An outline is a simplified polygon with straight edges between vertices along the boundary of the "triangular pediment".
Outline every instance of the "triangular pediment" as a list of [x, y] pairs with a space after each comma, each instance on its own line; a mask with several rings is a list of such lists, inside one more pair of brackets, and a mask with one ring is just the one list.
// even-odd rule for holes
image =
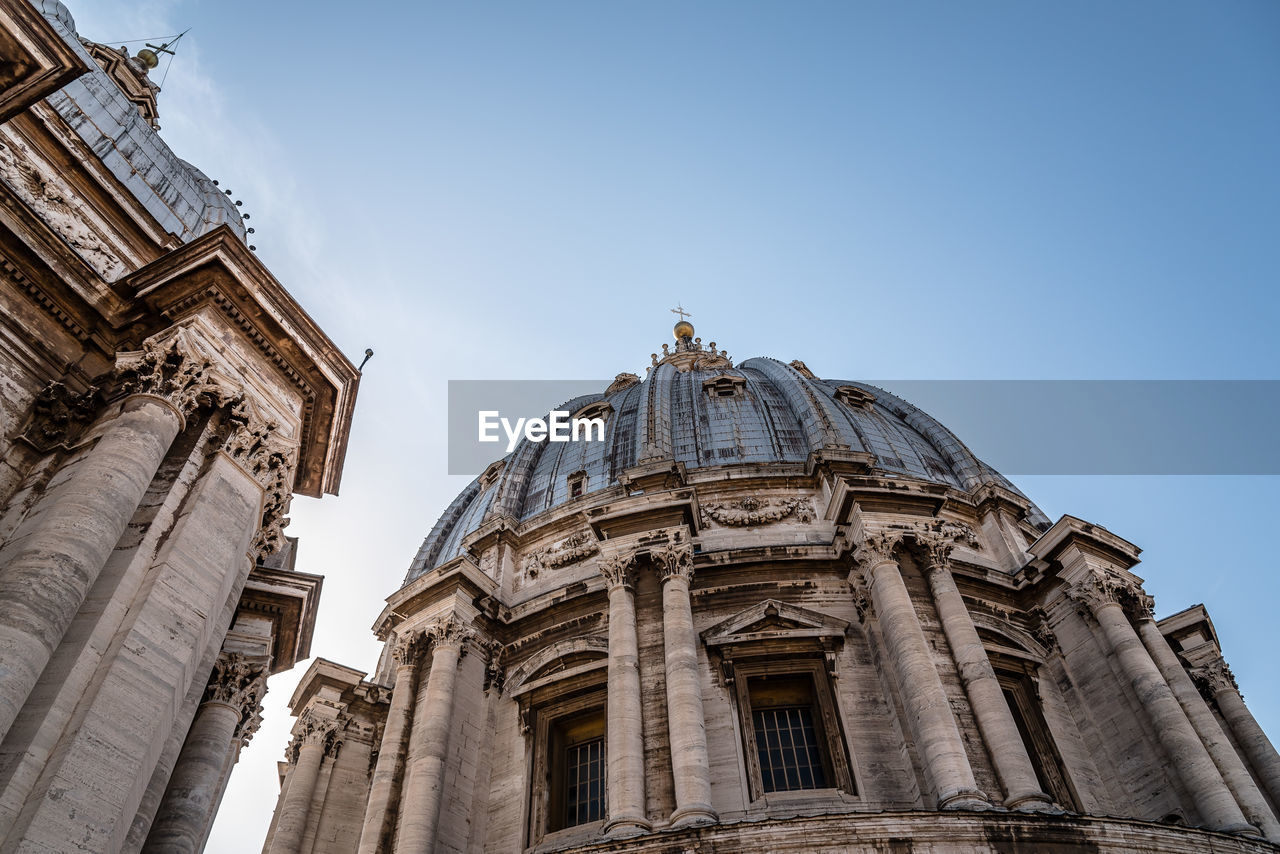
[[767, 599], [743, 610], [702, 633], [702, 638], [707, 645], [714, 646], [777, 638], [843, 637], [849, 625], [848, 621], [823, 613], [803, 608], [773, 599]]

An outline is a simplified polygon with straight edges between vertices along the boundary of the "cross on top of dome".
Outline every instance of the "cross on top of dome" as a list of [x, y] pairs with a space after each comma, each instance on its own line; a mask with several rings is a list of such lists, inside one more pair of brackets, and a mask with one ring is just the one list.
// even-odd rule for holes
[[704, 349], [700, 338], [694, 336], [694, 327], [686, 318], [693, 316], [679, 304], [675, 308], [669, 310], [680, 318], [674, 327], [673, 332], [676, 342], [674, 350], [667, 344], [662, 344], [662, 356], [651, 354], [651, 365], [649, 370], [661, 364], [671, 363], [678, 371], [726, 369], [731, 369], [733, 365], [727, 353], [718, 349], [715, 342], [710, 342], [709, 347]]

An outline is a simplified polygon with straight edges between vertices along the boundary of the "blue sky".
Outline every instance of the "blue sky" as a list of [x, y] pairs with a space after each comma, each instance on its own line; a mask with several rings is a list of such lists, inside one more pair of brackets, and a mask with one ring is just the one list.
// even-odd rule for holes
[[[82, 36], [115, 42], [190, 29], [159, 98], [164, 139], [245, 201], [261, 257], [352, 358], [371, 347], [340, 498], [295, 500], [291, 533], [301, 536], [300, 568], [327, 575], [313, 651], [354, 666], [372, 668], [378, 649], [367, 629], [434, 520], [466, 480], [443, 474], [446, 380], [603, 377], [642, 369], [670, 332], [670, 306], [683, 302], [704, 340], [715, 340], [735, 357], [801, 358], [820, 375], [893, 379], [1277, 379], [1280, 160], [1280, 6], [1272, 2], [921, 3], [769, 2], [256, 3], [245, 0], [70, 0]], [[1280, 687], [1274, 681], [1276, 562], [1270, 537], [1279, 508], [1274, 477], [1019, 477], [1016, 482], [1054, 518], [1065, 512], [1102, 524], [1146, 549], [1140, 567], [1162, 616], [1199, 601], [1208, 605], [1250, 706], [1273, 735], [1280, 735]], [[274, 766], [288, 738], [284, 703], [301, 668], [273, 681], [265, 724], [237, 768], [210, 851], [248, 850], [261, 843], [275, 798]]]

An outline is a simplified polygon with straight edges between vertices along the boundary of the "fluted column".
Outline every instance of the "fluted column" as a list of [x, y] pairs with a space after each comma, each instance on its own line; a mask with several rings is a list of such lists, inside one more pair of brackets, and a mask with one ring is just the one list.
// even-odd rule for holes
[[322, 761], [340, 725], [339, 720], [320, 716], [308, 708], [295, 726], [295, 740], [290, 753], [295, 756], [294, 766], [287, 780], [287, 787], [267, 854], [298, 854], [304, 837]]
[[403, 772], [406, 746], [413, 707], [413, 697], [417, 675], [418, 659], [422, 651], [422, 637], [416, 633], [397, 639], [392, 651], [396, 666], [394, 686], [372, 782], [358, 849], [359, 854], [377, 854], [390, 828], [391, 803], [395, 800]]
[[52, 479], [44, 496], [0, 550], [0, 736], [9, 729], [133, 515], [174, 438], [184, 424], [181, 412], [165, 399], [148, 394], [128, 397], [119, 413], [102, 430], [94, 446]]
[[442, 800], [450, 734], [452, 729], [452, 709], [459, 662], [464, 642], [471, 633], [456, 620], [451, 618], [428, 630], [431, 660], [422, 705], [413, 712], [415, 729], [420, 715], [422, 719], [422, 737], [412, 743], [408, 759], [408, 778], [400, 807], [400, 830], [396, 854], [428, 854], [433, 850]]
[[1280, 804], [1280, 756], [1243, 701], [1232, 673], [1222, 658], [1218, 657], [1214, 662], [1197, 670], [1196, 677], [1203, 690], [1214, 698], [1223, 717], [1273, 803]]
[[232, 745], [244, 716], [255, 714], [265, 687], [265, 661], [249, 659], [239, 654], [223, 652], [216, 662], [203, 701], [196, 714], [175, 767], [152, 829], [142, 850], [146, 854], [197, 854], [203, 849], [226, 778], [227, 767], [234, 759]]
[[1068, 595], [1086, 607], [1100, 627], [1105, 645], [1116, 659], [1152, 723], [1158, 738], [1191, 796], [1204, 823], [1212, 829], [1233, 834], [1260, 835], [1259, 831], [1248, 823], [1205, 747], [1131, 624], [1121, 604], [1141, 595], [1129, 581], [1113, 573], [1091, 570], [1068, 590]]
[[1155, 622], [1148, 599], [1142, 603], [1142, 611], [1137, 620], [1138, 632], [1143, 642], [1180, 704], [1249, 822], [1260, 829], [1268, 840], [1280, 843], [1280, 823], [1273, 812], [1219, 724]]
[[977, 787], [958, 727], [894, 553], [899, 541], [895, 535], [875, 533], [865, 536], [854, 554], [862, 574], [855, 570], [853, 581], [869, 588], [872, 604], [887, 646], [887, 659], [914, 732], [927, 779], [936, 793], [938, 809], [984, 809], [991, 805]]
[[671, 824], [676, 827], [715, 822], [718, 817], [711, 803], [710, 773], [698, 665], [696, 634], [694, 628], [690, 595], [690, 585], [693, 573], [692, 550], [688, 543], [672, 544], [656, 552], [654, 557], [662, 571], [663, 621], [669, 739], [672, 759], [676, 808], [671, 817]]
[[645, 816], [645, 796], [641, 690], [632, 570], [635, 556], [601, 556], [599, 567], [608, 584], [609, 614], [608, 618], [609, 650], [607, 685], [607, 708], [606, 785], [609, 817], [604, 829], [608, 836], [621, 836], [648, 831], [651, 827]]
[[958, 672], [1005, 793], [1005, 806], [1024, 811], [1054, 810], [1051, 796], [1042, 790], [1036, 773], [988, 655], [952, 575], [950, 568], [950, 553], [957, 540], [972, 540], [974, 533], [965, 527], [948, 523], [940, 531], [915, 538], [926, 549], [927, 560], [926, 575], [943, 629], [956, 661]]

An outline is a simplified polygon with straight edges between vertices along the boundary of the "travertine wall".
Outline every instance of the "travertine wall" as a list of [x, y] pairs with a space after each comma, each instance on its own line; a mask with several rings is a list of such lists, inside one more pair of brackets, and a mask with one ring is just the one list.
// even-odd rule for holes
[[[369, 798], [360, 845], [292, 848], [276, 827], [265, 848], [270, 852], [500, 852], [519, 850], [949, 851], [1264, 851], [1280, 838], [1274, 802], [1265, 790], [1269, 746], [1243, 749], [1239, 728], [1220, 714], [1235, 692], [1202, 676], [1208, 701], [1167, 665], [1201, 674], [1219, 655], [1207, 616], [1175, 615], [1156, 627], [1133, 567], [1138, 550], [1104, 530], [1066, 516], [1054, 526], [1033, 527], [1006, 505], [994, 510], [953, 492], [941, 507], [927, 484], [817, 471], [809, 482], [799, 472], [786, 472], [787, 495], [813, 503], [816, 513], [737, 526], [698, 520], [679, 508], [761, 492], [761, 474], [747, 487], [709, 476], [696, 485], [609, 496], [517, 525], [482, 527], [468, 540], [467, 553], [413, 580], [391, 597], [377, 628], [416, 668], [415, 694], [405, 710], [418, 738], [381, 744], [408, 769], [442, 737], [446, 758], [439, 809], [424, 821], [422, 792], [407, 772]], [[761, 794], [752, 784], [738, 682], [764, 662], [812, 662], [830, 687], [853, 786]], [[610, 820], [548, 833], [537, 824], [547, 780], [541, 779], [539, 709], [601, 691], [608, 683], [607, 723], [626, 737], [608, 737], [610, 799]], [[1046, 751], [1024, 744], [991, 662], [1023, 674]], [[684, 601], [693, 619], [694, 717], [684, 687], [670, 679]], [[1063, 799], [1041, 790], [1030, 751], [1059, 772], [1070, 791]], [[391, 690], [401, 672], [386, 655], [370, 682]], [[449, 684], [451, 703], [428, 708], [431, 684]], [[702, 778], [710, 782], [706, 809], [692, 804]], [[639, 765], [630, 765], [631, 738], [639, 733]], [[373, 708], [374, 720], [384, 720], [390, 703]], [[390, 831], [370, 831], [375, 813]]]
[[356, 371], [245, 246], [238, 212], [199, 172], [173, 155], [121, 87], [147, 72], [126, 62], [99, 68], [80, 42], [61, 4], [3, 0], [0, 19], [5, 45], [21, 29], [28, 47], [66, 70], [45, 78], [50, 85], [4, 93], [0, 134], [0, 851], [198, 852], [203, 844], [240, 747], [256, 728], [266, 675], [288, 668], [307, 650], [319, 578], [297, 574], [295, 583], [250, 584], [251, 573], [293, 574], [283, 529], [292, 492], [320, 495], [337, 489], [356, 383]]

